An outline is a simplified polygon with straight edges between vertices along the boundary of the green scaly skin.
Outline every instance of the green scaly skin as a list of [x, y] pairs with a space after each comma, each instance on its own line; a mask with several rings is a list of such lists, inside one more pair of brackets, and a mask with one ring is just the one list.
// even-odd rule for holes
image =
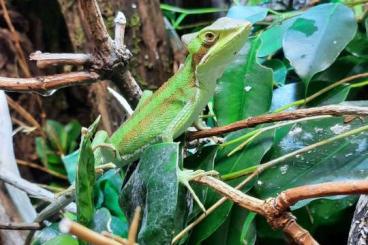
[[228, 18], [220, 18], [211, 25], [196, 33], [183, 36], [183, 41], [186, 43], [189, 53], [184, 64], [175, 75], [165, 83], [152, 95], [141, 103], [133, 114], [111, 137], [111, 142], [121, 155], [124, 165], [138, 159], [141, 152], [151, 145], [160, 142], [171, 142], [185, 131], [195, 121], [214, 93], [217, 79], [221, 76], [226, 67], [233, 59], [236, 53], [244, 46], [252, 25], [248, 22], [236, 20]]

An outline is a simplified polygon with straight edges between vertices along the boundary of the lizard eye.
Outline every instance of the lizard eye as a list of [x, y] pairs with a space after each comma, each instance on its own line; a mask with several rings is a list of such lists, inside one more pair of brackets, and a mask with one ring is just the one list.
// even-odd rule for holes
[[204, 35], [204, 42], [207, 44], [211, 44], [216, 41], [217, 37], [216, 33], [215, 33], [211, 31], [207, 31], [209, 32], [205, 32]]

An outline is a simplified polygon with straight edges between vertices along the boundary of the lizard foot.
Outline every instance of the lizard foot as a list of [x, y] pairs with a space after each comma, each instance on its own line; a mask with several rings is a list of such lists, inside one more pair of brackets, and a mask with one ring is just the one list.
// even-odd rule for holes
[[190, 185], [189, 182], [195, 178], [202, 176], [214, 176], [218, 175], [218, 172], [214, 170], [208, 171], [207, 172], [203, 170], [197, 170], [183, 169], [185, 170], [180, 170], [178, 174], [179, 180], [179, 182], [183, 184], [189, 191], [192, 195], [194, 200], [202, 210], [206, 213], [206, 210], [204, 206]]

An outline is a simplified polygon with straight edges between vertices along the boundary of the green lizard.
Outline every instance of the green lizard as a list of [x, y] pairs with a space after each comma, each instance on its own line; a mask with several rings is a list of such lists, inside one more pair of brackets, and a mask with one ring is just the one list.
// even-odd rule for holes
[[[227, 65], [231, 62], [238, 51], [244, 46], [251, 28], [251, 23], [244, 21], [236, 20], [224, 17], [219, 19], [209, 26], [196, 33], [185, 35], [182, 38], [187, 47], [189, 53], [183, 66], [165, 83], [153, 94], [141, 100], [132, 116], [111, 136], [111, 142], [121, 155], [123, 165], [138, 159], [141, 153], [148, 147], [153, 144], [161, 142], [171, 142], [177, 137], [184, 133], [187, 128], [193, 124], [214, 93], [217, 79], [221, 76]], [[183, 182], [193, 194], [188, 182], [184, 180]]]

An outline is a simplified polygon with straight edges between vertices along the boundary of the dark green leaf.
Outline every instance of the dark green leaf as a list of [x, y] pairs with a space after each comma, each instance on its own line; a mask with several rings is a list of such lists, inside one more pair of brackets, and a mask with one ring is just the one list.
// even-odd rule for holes
[[67, 153], [69, 153], [75, 150], [76, 144], [76, 142], [79, 136], [80, 136], [81, 126], [79, 122], [75, 120], [71, 120], [67, 125], [65, 125], [64, 129], [67, 135], [67, 139], [65, 143], [65, 147], [67, 151]]
[[47, 120], [46, 123], [46, 128], [45, 128], [47, 135], [49, 141], [54, 150], [55, 150], [60, 154], [66, 154], [66, 141], [67, 135], [64, 129], [64, 126], [58, 122], [53, 120]]
[[368, 40], [367, 35], [364, 34], [360, 32], [357, 32], [354, 38], [348, 45], [345, 49], [353, 55], [360, 58], [368, 58]]
[[77, 172], [76, 181], [76, 193], [77, 215], [77, 221], [81, 224], [87, 227], [91, 227], [95, 210], [94, 205], [94, 195], [93, 189], [95, 181], [95, 164], [94, 156], [91, 145], [91, 140], [97, 128], [100, 118], [98, 118], [84, 133], [82, 136], [79, 152]]
[[187, 211], [185, 196], [186, 192], [183, 186], [179, 184], [178, 173], [181, 162], [180, 152], [178, 143], [163, 143], [153, 145], [143, 152], [139, 163], [122, 190], [121, 203], [130, 221], [137, 205], [143, 209], [141, 228], [138, 235], [138, 244], [170, 244], [173, 236], [183, 228]]
[[268, 60], [262, 64], [265, 66], [272, 69], [273, 71], [273, 78], [274, 82], [277, 86], [281, 86], [285, 85], [286, 76], [288, 71], [287, 72], [287, 68], [285, 65], [281, 60], [275, 59], [271, 59], [273, 60]]
[[356, 32], [357, 26], [354, 15], [351, 9], [339, 3], [335, 4], [322, 4], [311, 8], [297, 18], [285, 33], [283, 41], [283, 47], [285, 55], [289, 60], [291, 64], [295, 69], [298, 75], [302, 78], [307, 86], [313, 75], [329, 67], [335, 60], [340, 53], [352, 39]]

